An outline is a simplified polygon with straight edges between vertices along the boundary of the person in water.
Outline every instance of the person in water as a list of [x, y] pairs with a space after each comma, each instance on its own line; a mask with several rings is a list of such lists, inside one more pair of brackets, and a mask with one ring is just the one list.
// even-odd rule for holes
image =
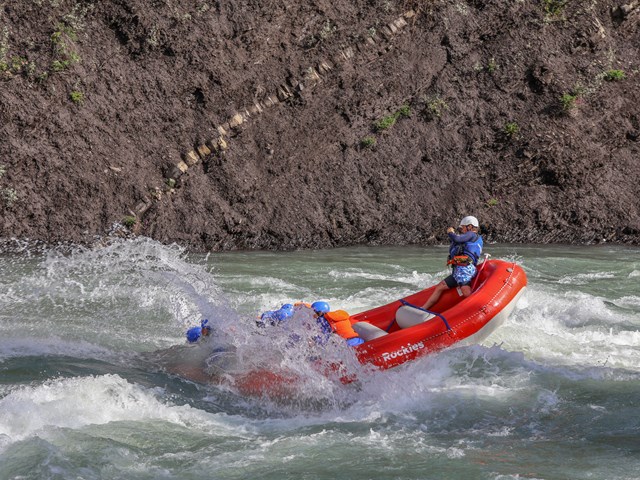
[[186, 333], [186, 338], [189, 343], [194, 343], [198, 341], [202, 337], [208, 337], [211, 333], [211, 328], [209, 324], [208, 319], [203, 319], [200, 326], [190, 328]]
[[282, 305], [278, 310], [268, 311], [261, 314], [260, 318], [256, 322], [257, 327], [264, 327], [268, 325], [275, 326], [287, 321], [287, 320], [293, 316], [294, 312], [294, 305], [289, 303]]
[[330, 312], [330, 307], [328, 303], [323, 301], [317, 301], [312, 303], [310, 307], [314, 312], [314, 317], [317, 325], [320, 330], [320, 334], [315, 336], [314, 339], [318, 344], [324, 345], [329, 339], [333, 331], [331, 326], [325, 316], [326, 314]]
[[452, 288], [459, 287], [460, 294], [464, 297], [468, 297], [471, 293], [471, 288], [470, 284], [477, 273], [476, 265], [482, 253], [483, 245], [483, 240], [479, 232], [479, 223], [476, 217], [472, 216], [466, 216], [460, 222], [459, 226], [460, 234], [456, 234], [454, 227], [448, 227], [447, 232], [450, 242], [449, 254], [447, 264], [452, 266], [453, 269], [452, 274], [447, 277], [436, 286], [434, 291], [422, 308], [429, 310], [440, 298], [443, 292]]

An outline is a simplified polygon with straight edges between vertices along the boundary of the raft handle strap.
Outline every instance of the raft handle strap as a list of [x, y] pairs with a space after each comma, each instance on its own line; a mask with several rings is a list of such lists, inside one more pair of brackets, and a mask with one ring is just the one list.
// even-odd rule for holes
[[484, 268], [488, 260], [491, 255], [487, 253], [484, 254], [484, 259], [479, 269], [476, 273], [475, 277], [471, 285], [471, 291], [473, 292], [480, 276], [480, 274]]
[[393, 318], [391, 322], [385, 330], [388, 334], [389, 333], [391, 328], [396, 322], [395, 318]]
[[410, 303], [403, 299], [398, 300], [404, 305], [407, 306], [414, 308], [433, 315], [440, 317], [444, 323], [448, 331], [452, 330], [448, 323], [446, 319], [442, 314], [419, 307]]

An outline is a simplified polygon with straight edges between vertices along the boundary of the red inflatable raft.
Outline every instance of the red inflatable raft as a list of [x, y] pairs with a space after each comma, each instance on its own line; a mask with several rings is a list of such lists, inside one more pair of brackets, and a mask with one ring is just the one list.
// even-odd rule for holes
[[435, 286], [421, 291], [386, 305], [353, 315], [350, 319], [354, 329], [366, 342], [354, 348], [360, 363], [371, 364], [383, 369], [391, 368], [426, 354], [434, 352], [458, 343], [479, 343], [502, 324], [513, 310], [527, 283], [526, 275], [521, 267], [514, 263], [500, 260], [487, 260], [478, 266], [479, 272], [472, 285], [472, 294], [464, 299], [456, 289], [447, 290], [429, 312], [420, 308], [430, 296]]

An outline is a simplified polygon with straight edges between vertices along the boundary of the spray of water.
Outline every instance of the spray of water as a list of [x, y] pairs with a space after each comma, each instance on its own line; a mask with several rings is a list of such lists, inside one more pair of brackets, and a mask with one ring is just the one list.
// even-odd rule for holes
[[[320, 347], [313, 338], [317, 334], [311, 313], [302, 309], [285, 325], [261, 329], [254, 324], [259, 312], [289, 301], [318, 298], [318, 289], [300, 280], [295, 269], [278, 272], [276, 263], [273, 274], [220, 275], [215, 259], [191, 256], [178, 246], [164, 246], [147, 239], [115, 242], [102, 248], [46, 252], [44, 256], [16, 257], [2, 266], [7, 288], [0, 292], [1, 359], [30, 355], [69, 355], [81, 358], [98, 358], [114, 364], [132, 362], [131, 352], [138, 352], [139, 367], [236, 392], [245, 392], [256, 376], [275, 375], [267, 381], [276, 385], [275, 399], [268, 387], [249, 392], [260, 398], [260, 407], [284, 408], [288, 412], [346, 409], [364, 416], [422, 408], [443, 392], [464, 392], [467, 387], [477, 393], [484, 389], [495, 397], [517, 391], [529, 372], [538, 369], [590, 376], [617, 375], [638, 370], [638, 296], [626, 295], [610, 301], [575, 289], [576, 285], [610, 279], [611, 270], [550, 278], [543, 260], [526, 266], [532, 284], [509, 321], [488, 339], [480, 354], [472, 346], [414, 362], [390, 372], [375, 372], [358, 364], [352, 352], [339, 337]], [[431, 274], [415, 272], [413, 265], [403, 266], [385, 262], [374, 273], [361, 264], [340, 270], [333, 267], [321, 272], [328, 286], [322, 298], [353, 313], [406, 295], [435, 282], [447, 274], [446, 270]], [[183, 331], [208, 317], [214, 328], [214, 336], [196, 345], [186, 345]], [[503, 354], [519, 367], [502, 388], [498, 379], [505, 377]], [[340, 290], [341, 282], [365, 281], [358, 291]], [[483, 365], [477, 377], [493, 383], [483, 386], [468, 373], [473, 365]], [[345, 371], [358, 379], [346, 386], [340, 379]], [[523, 261], [520, 255], [511, 255], [511, 260]]]

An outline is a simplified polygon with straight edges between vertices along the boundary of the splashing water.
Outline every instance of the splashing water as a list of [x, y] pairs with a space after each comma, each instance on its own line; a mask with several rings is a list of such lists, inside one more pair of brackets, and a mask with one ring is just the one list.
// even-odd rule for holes
[[[0, 256], [0, 478], [320, 478], [567, 478], [632, 479], [640, 469], [640, 297], [636, 286], [640, 263], [639, 250], [621, 247], [570, 247], [486, 246], [493, 257], [519, 261], [528, 273], [529, 287], [509, 320], [481, 345], [453, 348], [380, 373], [360, 366], [339, 337], [320, 348], [313, 342], [315, 322], [309, 310], [301, 309], [282, 327], [257, 328], [255, 322], [261, 312], [290, 302], [322, 300], [353, 313], [380, 305], [440, 281], [448, 273], [443, 265], [444, 248], [355, 248], [326, 251], [277, 253], [262, 252], [192, 255], [177, 246], [164, 246], [147, 239], [117, 242], [101, 248]], [[244, 395], [241, 378], [256, 371], [267, 380], [277, 374], [284, 387], [278, 396]], [[194, 345], [186, 344], [184, 332], [207, 317], [215, 328], [212, 336]], [[357, 372], [358, 382], [346, 385], [327, 372], [326, 365], [343, 365]]]

